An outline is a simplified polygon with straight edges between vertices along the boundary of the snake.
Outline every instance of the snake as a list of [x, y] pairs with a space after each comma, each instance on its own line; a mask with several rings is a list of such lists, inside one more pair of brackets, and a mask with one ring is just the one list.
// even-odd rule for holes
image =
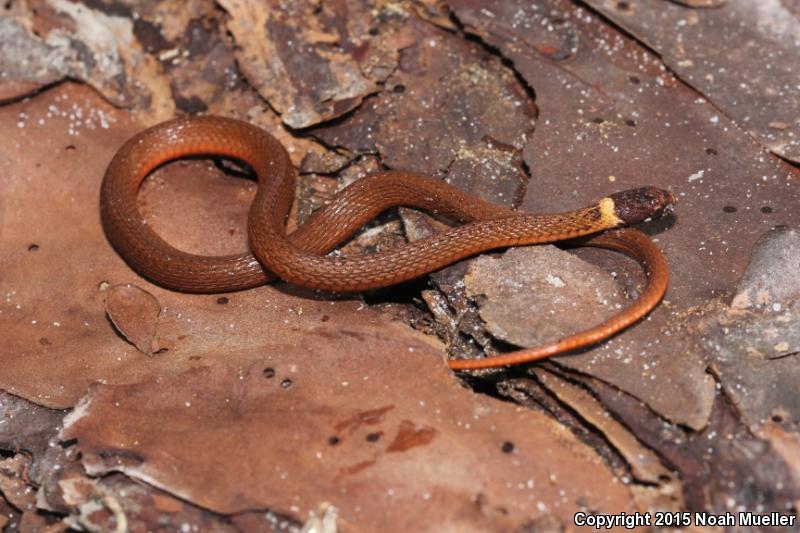
[[[593, 327], [542, 346], [474, 359], [448, 359], [448, 366], [455, 370], [494, 368], [529, 362], [593, 345], [611, 337], [647, 315], [661, 301], [670, 280], [666, 261], [658, 247], [644, 233], [626, 226], [655, 218], [670, 210], [676, 199], [671, 192], [650, 186], [614, 193], [584, 208], [553, 214], [529, 214], [501, 207], [425, 174], [399, 170], [381, 170], [353, 182], [316, 211], [293, 232], [287, 232], [287, 222], [294, 199], [297, 172], [281, 142], [263, 129], [238, 119], [215, 116], [185, 116], [162, 122], [135, 135], [118, 150], [107, 167], [100, 190], [100, 217], [108, 240], [130, 267], [142, 276], [165, 288], [188, 293], [220, 293], [254, 288], [276, 279], [313, 289], [336, 292], [354, 292], [387, 287], [437, 271], [453, 263], [481, 253], [507, 247], [579, 240], [578, 245], [603, 248], [623, 253], [640, 263], [648, 279], [640, 296], [618, 314]], [[138, 190], [147, 176], [166, 163], [186, 157], [221, 157], [245, 164], [258, 178], [258, 187], [246, 219], [250, 250], [225, 256], [204, 256], [177, 250], [149, 227], [137, 204]], [[378, 215], [397, 206], [417, 208], [457, 224], [431, 236], [376, 253], [341, 255], [335, 249]]]

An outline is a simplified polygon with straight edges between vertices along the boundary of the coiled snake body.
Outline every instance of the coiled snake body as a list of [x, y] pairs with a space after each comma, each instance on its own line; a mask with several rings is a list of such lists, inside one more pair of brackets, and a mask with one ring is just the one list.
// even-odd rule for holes
[[[529, 215], [501, 208], [430, 177], [401, 170], [376, 173], [351, 184], [292, 234], [286, 234], [286, 221], [295, 193], [295, 171], [283, 146], [266, 131], [235, 119], [208, 116], [179, 118], [155, 126], [134, 136], [117, 152], [106, 172], [101, 189], [100, 206], [103, 225], [110, 242], [137, 272], [163, 286], [183, 292], [208, 293], [234, 291], [258, 286], [278, 277], [286, 281], [311, 288], [347, 292], [387, 287], [435, 271], [463, 258], [501, 247], [546, 243], [576, 238], [658, 216], [675, 201], [671, 193], [652, 187], [616, 193], [588, 207], [564, 213], [548, 215]], [[139, 188], [147, 175], [165, 162], [189, 156], [222, 156], [247, 163], [259, 178], [258, 190], [248, 216], [248, 231], [252, 253], [216, 257], [193, 255], [173, 248], [147, 226], [135, 203]], [[640, 319], [659, 303], [668, 285], [667, 265], [660, 251], [646, 235], [631, 228], [599, 234], [580, 244], [620, 251], [640, 262], [649, 278], [643, 294], [627, 309], [597, 326], [548, 345], [476, 360], [448, 360], [449, 367], [456, 369], [488, 368], [530, 361], [597, 343]], [[390, 207], [402, 206], [423, 209], [462, 224], [435, 235], [385, 252], [347, 257], [325, 255], [354, 234], [362, 225]]]

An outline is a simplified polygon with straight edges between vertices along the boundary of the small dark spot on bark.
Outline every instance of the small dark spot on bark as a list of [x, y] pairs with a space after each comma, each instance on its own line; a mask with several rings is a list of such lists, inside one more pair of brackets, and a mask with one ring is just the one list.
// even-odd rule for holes
[[90, 0], [85, 0], [82, 2], [89, 7], [109, 15], [131, 18], [132, 14], [131, 8], [127, 6], [124, 2], [118, 1]]
[[153, 351], [154, 355], [162, 354], [168, 352], [169, 350], [169, 349], [165, 347], [161, 347], [163, 348], [160, 348], [154, 352]]
[[334, 446], [340, 443], [340, 439], [339, 437], [335, 435], [328, 438], [328, 444], [332, 446]]
[[146, 52], [151, 53], [159, 52], [168, 48], [170, 44], [163, 36], [159, 26], [142, 18], [138, 18], [134, 20], [133, 31], [137, 39], [144, 48]]
[[718, 153], [716, 149], [710, 147], [705, 150], [708, 155], [717, 155], [717, 153]]
[[621, 10], [622, 11], [626, 11], [630, 9], [630, 5], [629, 2], [625, 1], [618, 1], [616, 5], [617, 9]]
[[207, 107], [206, 103], [201, 100], [198, 96], [192, 96], [188, 98], [178, 95], [173, 95], [173, 98], [177, 107], [181, 110], [189, 114], [194, 114], [206, 111]]
[[263, 370], [263, 375], [267, 378], [273, 378], [275, 375], [275, 369], [271, 367], [268, 367]]
[[373, 432], [375, 433], [371, 433], [366, 436], [366, 440], [369, 442], [377, 442], [380, 438], [382, 436], [382, 432]]
[[209, 29], [206, 28], [202, 19], [194, 19], [189, 23], [186, 34], [188, 35], [188, 44], [185, 46], [189, 53], [190, 57], [202, 56], [208, 54], [212, 49], [216, 41], [213, 28]]
[[773, 208], [770, 206], [762, 206], [760, 209], [761, 212], [765, 214], [769, 214], [773, 212]]
[[592, 123], [593, 122], [597, 124], [601, 124], [605, 122], [605, 121], [606, 120], [601, 117], [596, 117], [592, 119]]
[[287, 378], [282, 381], [281, 382], [281, 387], [285, 389], [289, 389], [293, 384], [292, 380]]
[[68, 37], [70, 49], [74, 50], [80, 62], [86, 65], [87, 69], [93, 69], [97, 64], [92, 51], [85, 43], [79, 40]]
[[723, 211], [726, 213], [733, 213], [737, 212], [738, 209], [734, 206], [730, 205], [727, 205], [723, 207]]
[[773, 423], [780, 424], [783, 422], [783, 418], [781, 415], [775, 414], [776, 415], [772, 415], [771, 419]]
[[630, 75], [628, 78], [629, 81], [634, 84], [639, 84], [641, 79], [634, 75]]
[[400, 93], [404, 93], [406, 89], [405, 85], [401, 84], [400, 84], [393, 86], [393, 92], [400, 94]]
[[224, 297], [221, 297], [217, 298], [216, 303], [220, 305], [225, 305], [229, 303], [229, 298], [222, 296]]
[[321, 317], [321, 321], [323, 322], [327, 322], [330, 318], [328, 315], [324, 315]]
[[35, 243], [32, 243], [28, 245], [27, 250], [31, 252], [34, 252], [39, 250], [39, 245]]
[[630, 127], [635, 127], [637, 124], [635, 120], [633, 119], [627, 119], [625, 122], [626, 125]]
[[72, 151], [76, 150], [76, 146], [72, 144], [65, 146], [65, 151]]
[[502, 443], [501, 447], [501, 451], [504, 453], [510, 453], [514, 450], [515, 446], [513, 442], [509, 441], [506, 441]]
[[39, 340], [39, 344], [45, 346], [47, 346], [51, 344], [47, 337], [41, 337]]

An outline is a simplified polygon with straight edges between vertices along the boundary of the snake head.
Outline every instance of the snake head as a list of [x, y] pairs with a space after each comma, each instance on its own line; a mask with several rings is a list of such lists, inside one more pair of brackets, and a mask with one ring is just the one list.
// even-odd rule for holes
[[650, 186], [623, 191], [610, 196], [614, 203], [614, 213], [626, 224], [633, 224], [659, 217], [672, 207], [676, 201], [675, 195], [669, 191]]

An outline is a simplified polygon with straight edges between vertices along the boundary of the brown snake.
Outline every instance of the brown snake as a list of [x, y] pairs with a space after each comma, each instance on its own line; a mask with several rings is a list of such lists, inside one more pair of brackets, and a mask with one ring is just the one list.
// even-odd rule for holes
[[[101, 190], [100, 205], [103, 225], [110, 242], [137, 272], [163, 286], [183, 292], [208, 293], [234, 291], [258, 286], [275, 278], [314, 289], [345, 292], [381, 288], [416, 278], [478, 253], [502, 247], [547, 243], [576, 238], [661, 215], [675, 201], [671, 192], [649, 187], [616, 193], [589, 207], [559, 214], [529, 215], [501, 208], [430, 177], [409, 172], [391, 171], [375, 173], [348, 186], [293, 233], [286, 234], [286, 222], [295, 194], [295, 171], [283, 146], [268, 133], [255, 126], [233, 119], [206, 116], [178, 118], [155, 126], [134, 136], [116, 153], [106, 172]], [[193, 255], [173, 248], [148, 227], [135, 201], [142, 181], [155, 169], [168, 161], [189, 156], [221, 156], [247, 163], [259, 178], [259, 186], [248, 216], [249, 243], [255, 255], [248, 253], [217, 257]], [[597, 343], [639, 320], [658, 304], [668, 285], [668, 269], [662, 254], [647, 236], [631, 228], [599, 234], [579, 244], [619, 251], [640, 262], [649, 278], [645, 290], [631, 306], [597, 326], [547, 345], [481, 359], [447, 361], [451, 369], [489, 368], [527, 362]], [[430, 237], [381, 253], [343, 257], [325, 255], [354, 234], [359, 228], [385, 210], [400, 205], [422, 209], [462, 224]]]

